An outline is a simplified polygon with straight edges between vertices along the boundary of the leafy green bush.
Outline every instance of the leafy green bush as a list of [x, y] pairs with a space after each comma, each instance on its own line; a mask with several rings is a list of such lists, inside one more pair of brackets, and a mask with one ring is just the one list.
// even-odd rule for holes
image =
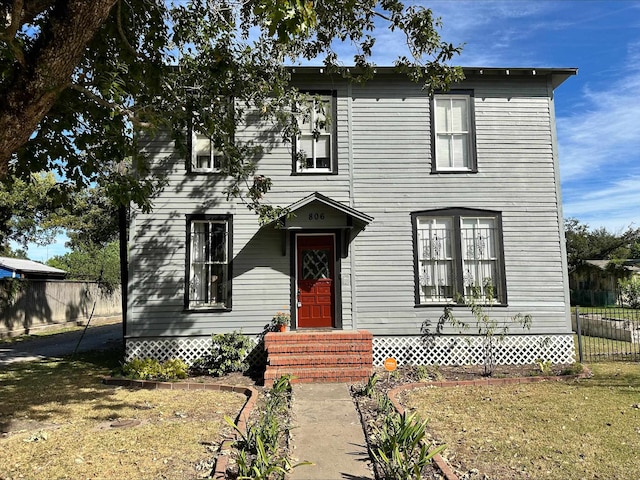
[[212, 340], [211, 353], [197, 360], [191, 367], [192, 371], [201, 374], [207, 374], [217, 377], [233, 372], [245, 372], [249, 366], [246, 360], [248, 354], [253, 346], [251, 339], [240, 332], [235, 331], [231, 333], [213, 335]]
[[159, 381], [182, 379], [187, 377], [188, 365], [180, 359], [170, 359], [163, 363], [155, 359], [146, 358], [144, 359], [134, 359], [124, 364], [122, 368], [123, 374], [127, 377], [135, 379], [150, 380], [161, 380]]
[[579, 362], [575, 362], [575, 363], [568, 367], [562, 370], [561, 375], [578, 375], [584, 372], [585, 370], [584, 366]]
[[640, 276], [632, 276], [631, 278], [619, 280], [619, 285], [621, 298], [623, 303], [628, 305], [632, 308], [636, 309], [640, 308]]

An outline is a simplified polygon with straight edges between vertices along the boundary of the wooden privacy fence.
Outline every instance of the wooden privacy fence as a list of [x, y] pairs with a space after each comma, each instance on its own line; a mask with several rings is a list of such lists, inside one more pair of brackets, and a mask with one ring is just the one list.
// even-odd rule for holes
[[572, 308], [572, 327], [577, 336], [578, 357], [580, 362], [590, 362], [618, 360], [623, 361], [640, 361], [640, 310], [620, 307], [581, 307], [577, 306]]
[[92, 323], [122, 317], [121, 301], [119, 288], [111, 292], [101, 289], [97, 283], [87, 282], [31, 280], [21, 280], [10, 279], [0, 282], [0, 337], [30, 333], [53, 326], [85, 324], [93, 313]]

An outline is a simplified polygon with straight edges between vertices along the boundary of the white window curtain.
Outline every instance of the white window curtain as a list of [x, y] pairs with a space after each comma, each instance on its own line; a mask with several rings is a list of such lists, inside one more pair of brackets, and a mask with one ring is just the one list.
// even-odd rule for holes
[[496, 227], [494, 218], [461, 218], [461, 232], [463, 275], [465, 296], [471, 297], [475, 288], [478, 292], [481, 299], [492, 301], [499, 297], [498, 268], [498, 256], [496, 238]]
[[420, 302], [441, 301], [452, 300], [455, 282], [454, 271], [454, 259], [455, 251], [453, 243], [453, 218], [437, 217], [439, 218], [418, 218], [418, 246], [420, 286]]
[[436, 164], [438, 169], [447, 170], [466, 170], [471, 169], [470, 150], [470, 118], [469, 105], [470, 97], [461, 95], [443, 96], [435, 96], [436, 155]]
[[190, 307], [203, 307], [207, 306], [224, 307], [227, 301], [228, 268], [227, 239], [227, 223], [223, 221], [193, 221], [191, 225], [190, 280], [189, 303]]

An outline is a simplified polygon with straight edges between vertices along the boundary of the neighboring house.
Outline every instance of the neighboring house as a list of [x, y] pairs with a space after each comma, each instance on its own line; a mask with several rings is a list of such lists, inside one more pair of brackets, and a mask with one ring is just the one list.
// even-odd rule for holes
[[[258, 162], [258, 173], [273, 178], [273, 187], [265, 199], [273, 205], [290, 206], [292, 217], [260, 227], [257, 217], [238, 199], [227, 200], [223, 192], [227, 180], [217, 173], [220, 159], [206, 139], [194, 132], [190, 158], [181, 158], [168, 135], [142, 140], [143, 149], [151, 155], [156, 173], [168, 179], [150, 214], [133, 212], [130, 231], [130, 268], [126, 340], [127, 356], [180, 357], [190, 361], [208, 351], [211, 334], [238, 330], [257, 337], [276, 312], [290, 308], [293, 332], [302, 333], [344, 332], [343, 341], [350, 342], [348, 333], [366, 331], [373, 335], [373, 363], [380, 366], [388, 356], [401, 363], [482, 364], [482, 339], [473, 328], [463, 335], [449, 326], [432, 342], [423, 342], [420, 331], [430, 323], [431, 330], [456, 293], [469, 294], [471, 286], [492, 285], [496, 300], [489, 315], [510, 327], [509, 334], [497, 346], [497, 363], [531, 363], [541, 357], [557, 363], [573, 362], [574, 348], [569, 317], [569, 294], [561, 206], [553, 91], [577, 69], [465, 68], [466, 80], [430, 97], [424, 90], [390, 68], [378, 68], [374, 79], [360, 86], [315, 67], [295, 67], [292, 78], [296, 87], [319, 95], [324, 108], [316, 108], [293, 143], [274, 143]], [[266, 126], [241, 120], [234, 141], [260, 140]], [[534, 317], [530, 331], [512, 324], [511, 319], [519, 313]], [[472, 320], [468, 308], [454, 307], [456, 318]]]
[[620, 280], [636, 275], [640, 275], [640, 261], [631, 259], [626, 261], [594, 260], [586, 260], [583, 264], [569, 272], [569, 283], [571, 294], [571, 301], [572, 305], [589, 306], [605, 306], [619, 304], [619, 289], [618, 284]]
[[0, 278], [15, 278], [37, 280], [63, 280], [66, 275], [66, 271], [45, 265], [34, 261], [7, 257], [0, 257]]

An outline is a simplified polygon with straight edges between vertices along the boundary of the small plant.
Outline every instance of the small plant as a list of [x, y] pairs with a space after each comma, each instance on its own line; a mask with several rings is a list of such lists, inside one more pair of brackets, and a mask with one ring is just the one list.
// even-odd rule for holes
[[171, 359], [162, 363], [155, 359], [146, 358], [144, 359], [134, 359], [126, 363], [122, 367], [122, 371], [124, 376], [135, 379], [150, 380], [173, 380], [187, 378], [189, 366], [180, 359]]
[[377, 397], [377, 403], [376, 407], [379, 414], [384, 415], [388, 415], [394, 413], [394, 408], [389, 397], [385, 394], [378, 394]]
[[[509, 330], [509, 324], [500, 325], [496, 319], [490, 316], [491, 308], [495, 302], [494, 289], [491, 279], [488, 278], [484, 280], [482, 289], [479, 285], [470, 286], [471, 294], [468, 298], [457, 293], [455, 300], [458, 305], [467, 306], [470, 310], [475, 320], [473, 326], [477, 333], [482, 339], [484, 375], [489, 377], [493, 374], [496, 364], [495, 355], [496, 343], [500, 341], [505, 337]], [[437, 323], [435, 334], [430, 331], [430, 321], [426, 320], [422, 326], [423, 340], [427, 345], [433, 345], [435, 335], [440, 335], [445, 324], [449, 323], [452, 327], [457, 328], [460, 334], [469, 329], [469, 324], [455, 317], [452, 306], [446, 305]], [[512, 323], [520, 324], [523, 328], [530, 329], [532, 320], [531, 315], [518, 313], [511, 318]]]
[[283, 331], [285, 327], [290, 326], [290, 315], [288, 312], [284, 312], [278, 311], [272, 318], [271, 324], [274, 330], [279, 330]]
[[253, 345], [251, 339], [240, 332], [235, 331], [231, 333], [213, 335], [212, 340], [211, 353], [195, 361], [191, 368], [195, 373], [203, 373], [215, 376], [221, 376], [233, 372], [244, 372], [249, 368], [246, 358]]
[[291, 376], [283, 376], [275, 382], [273, 387], [265, 393], [265, 404], [260, 418], [248, 428], [246, 433], [240, 430], [237, 426], [229, 417], [225, 417], [225, 421], [240, 434], [241, 439], [237, 444], [239, 450], [235, 460], [238, 467], [238, 479], [282, 480], [289, 471], [302, 465], [310, 465], [310, 462], [301, 462], [293, 465], [288, 457], [278, 451], [280, 437], [287, 432], [287, 426], [281, 424], [280, 418], [289, 406], [291, 395]]
[[361, 388], [355, 392], [358, 395], [365, 396], [369, 398], [372, 398], [375, 392], [375, 388], [379, 378], [377, 374], [373, 373], [369, 378], [366, 384]]
[[540, 358], [536, 360], [536, 365], [538, 366], [539, 370], [542, 375], [547, 376], [551, 375], [552, 371], [551, 368], [553, 363], [549, 360], [544, 360]]
[[429, 452], [429, 446], [425, 440], [427, 421], [420, 421], [414, 413], [410, 415], [393, 413], [386, 416], [382, 428], [375, 428], [373, 440], [374, 446], [372, 453], [384, 480], [421, 480], [423, 468], [431, 462], [433, 457], [447, 446], [442, 445]]
[[579, 362], [575, 362], [574, 364], [569, 367], [566, 368], [561, 371], [561, 375], [578, 375], [584, 372], [585, 370], [584, 366]]

